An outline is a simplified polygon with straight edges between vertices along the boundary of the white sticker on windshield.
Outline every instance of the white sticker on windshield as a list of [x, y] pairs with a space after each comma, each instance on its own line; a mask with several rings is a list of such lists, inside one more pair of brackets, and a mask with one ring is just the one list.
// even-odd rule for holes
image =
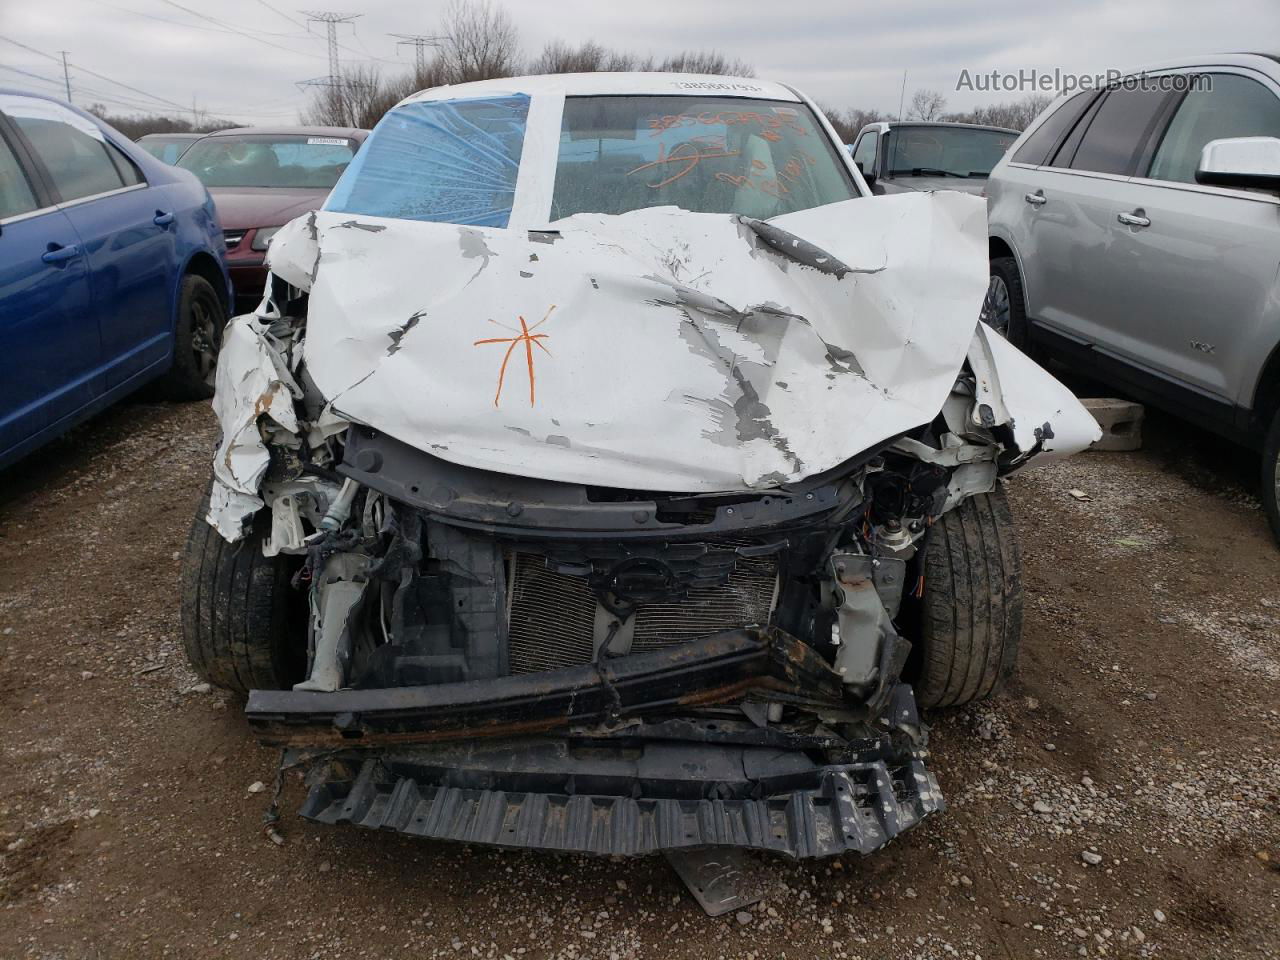
[[346, 138], [325, 137], [308, 137], [306, 142], [310, 145], [333, 145], [344, 146], [348, 144]]

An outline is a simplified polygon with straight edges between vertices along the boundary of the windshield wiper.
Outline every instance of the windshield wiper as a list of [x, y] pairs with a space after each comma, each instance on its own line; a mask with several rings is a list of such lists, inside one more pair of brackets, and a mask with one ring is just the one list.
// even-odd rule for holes
[[922, 167], [916, 167], [908, 170], [904, 169], [891, 171], [893, 176], [933, 176], [965, 178], [965, 174], [938, 168]]

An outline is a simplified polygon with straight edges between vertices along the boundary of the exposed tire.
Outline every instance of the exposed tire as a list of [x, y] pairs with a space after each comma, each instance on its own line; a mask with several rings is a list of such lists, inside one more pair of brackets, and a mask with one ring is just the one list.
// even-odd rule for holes
[[992, 493], [972, 496], [941, 517], [929, 533], [923, 556], [924, 588], [920, 614], [918, 672], [914, 684], [918, 704], [927, 707], [957, 706], [992, 696], [1004, 686], [1016, 664], [1022, 626], [1023, 596], [1020, 554], [1008, 501], [1002, 486]]
[[206, 399], [213, 396], [216, 363], [227, 318], [226, 308], [211, 284], [201, 276], [189, 274], [183, 278], [179, 293], [178, 313], [175, 331], [175, 353], [173, 366], [161, 382], [161, 389], [168, 398], [176, 400], [193, 400]]
[[304, 592], [293, 589], [290, 582], [299, 560], [289, 556], [263, 557], [261, 545], [270, 528], [269, 511], [260, 512], [249, 535], [232, 545], [205, 521], [210, 499], [206, 493], [193, 520], [183, 559], [181, 616], [183, 640], [188, 660], [196, 673], [211, 684], [243, 696], [251, 689], [286, 689], [305, 677], [307, 600]]
[[1264, 443], [1262, 463], [1262, 502], [1275, 539], [1280, 545], [1280, 409], [1274, 415]]
[[981, 316], [984, 321], [1022, 351], [1030, 353], [1029, 325], [1026, 318], [1024, 293], [1016, 261], [1011, 257], [1002, 257], [990, 260], [990, 281]]

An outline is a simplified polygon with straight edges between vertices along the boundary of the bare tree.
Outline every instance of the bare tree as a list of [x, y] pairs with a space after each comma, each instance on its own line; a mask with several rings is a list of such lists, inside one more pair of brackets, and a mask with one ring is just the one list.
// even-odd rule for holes
[[384, 83], [377, 68], [371, 65], [351, 65], [343, 67], [340, 76], [323, 85], [317, 85], [311, 101], [302, 114], [303, 123], [319, 125], [359, 127], [371, 127], [399, 98], [388, 84]]
[[652, 68], [651, 57], [647, 62], [635, 55], [608, 48], [592, 40], [586, 41], [576, 48], [558, 39], [547, 43], [540, 54], [529, 64], [529, 73], [534, 74], [579, 73], [596, 72], [621, 72]]
[[926, 89], [919, 89], [913, 95], [911, 102], [911, 107], [908, 117], [923, 121], [933, 121], [941, 118], [946, 105], [946, 99], [940, 92]]
[[978, 107], [968, 112], [948, 115], [945, 119], [1006, 127], [1020, 131], [1024, 129], [1051, 103], [1053, 98], [1044, 94], [1029, 94], [1020, 100]]
[[134, 140], [149, 133], [202, 133], [239, 126], [235, 121], [223, 118], [215, 118], [202, 111], [195, 116], [194, 121], [182, 117], [154, 114], [113, 115], [103, 103], [93, 103], [86, 109], [127, 137]]
[[520, 71], [521, 57], [519, 38], [515, 25], [505, 8], [492, 6], [489, 0], [451, 0], [445, 12], [441, 31], [447, 38], [440, 48], [437, 58], [442, 76], [447, 83], [459, 83], [514, 75]]
[[659, 71], [693, 73], [746, 77], [755, 77], [754, 67], [741, 59], [732, 58], [711, 49], [703, 51], [684, 51], [664, 58], [656, 68]]

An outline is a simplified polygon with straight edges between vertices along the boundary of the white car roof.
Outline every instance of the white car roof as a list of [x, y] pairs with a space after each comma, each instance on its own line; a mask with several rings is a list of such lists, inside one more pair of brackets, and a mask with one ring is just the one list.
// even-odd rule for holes
[[695, 74], [645, 72], [619, 73], [598, 72], [591, 73], [542, 75], [494, 79], [431, 88], [409, 96], [403, 102], [464, 99], [520, 94], [532, 96], [651, 95], [727, 96], [801, 102], [802, 98], [785, 84], [757, 79]]

